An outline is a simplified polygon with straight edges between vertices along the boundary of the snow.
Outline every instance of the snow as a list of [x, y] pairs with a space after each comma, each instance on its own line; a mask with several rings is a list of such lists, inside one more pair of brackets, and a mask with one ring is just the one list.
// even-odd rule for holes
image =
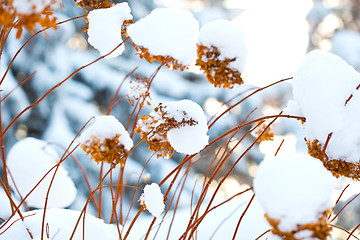
[[280, 220], [278, 228], [284, 232], [289, 232], [297, 229], [298, 225], [314, 223], [321, 217], [324, 211], [331, 209], [333, 205], [331, 201], [334, 180], [331, 174], [325, 169], [320, 161], [304, 153], [293, 153], [295, 154], [282, 155], [271, 159], [265, 160], [259, 165], [254, 181], [254, 190], [257, 198], [270, 218]]
[[160, 188], [158, 184], [154, 183], [150, 184], [152, 185], [147, 185], [144, 187], [144, 191], [142, 195], [140, 197], [140, 203], [145, 205], [147, 210], [151, 213], [154, 217], [159, 218], [161, 214], [164, 210], [165, 209], [164, 198]]
[[[11, 216], [12, 214], [11, 206], [8, 197], [3, 189], [1, 187], [0, 192], [0, 217], [4, 219], [5, 219]], [[18, 206], [20, 202], [20, 200], [18, 200], [12, 193], [12, 198], [16, 205]], [[20, 206], [20, 211], [24, 211], [24, 205]]]
[[[325, 152], [330, 159], [340, 159], [349, 162], [357, 162], [360, 158], [360, 135], [358, 131], [354, 131], [354, 129], [359, 129], [360, 125], [359, 119], [360, 115], [359, 93], [355, 89], [360, 83], [360, 74], [339, 57], [333, 54], [316, 50], [309, 53], [305, 56], [292, 82], [293, 86], [294, 99], [300, 108], [306, 120], [304, 124], [304, 130], [307, 141], [311, 141], [317, 139], [323, 147], [329, 134], [333, 133]], [[354, 97], [346, 104], [346, 102], [353, 93]]]
[[16, 10], [18, 13], [23, 14], [29, 15], [32, 14], [40, 13], [47, 7], [51, 5], [52, 1], [50, 0], [13, 0], [12, 5]]
[[[45, 220], [46, 228], [49, 230], [44, 229], [44, 239], [60, 240], [69, 239], [73, 231], [77, 221], [80, 215], [80, 211], [69, 210], [65, 209], [57, 209], [55, 208], [46, 210]], [[36, 210], [23, 213], [25, 219], [23, 223], [18, 217], [14, 217], [4, 226], [4, 229], [11, 225], [11, 227], [1, 235], [1, 240], [11, 240], [15, 239], [22, 240], [30, 239], [29, 235], [26, 228], [30, 231], [34, 239], [41, 239], [41, 230], [43, 215], [43, 210]], [[73, 240], [96, 240], [100, 239], [105, 240], [115, 240], [119, 238], [114, 234], [113, 225], [106, 224], [101, 220], [87, 213], [85, 216], [85, 227], [84, 227], [82, 218], [76, 230]], [[85, 229], [85, 238], [83, 238], [83, 229]], [[48, 231], [49, 238], [46, 236]]]
[[78, 139], [78, 143], [86, 145], [92, 141], [92, 136], [96, 136], [99, 140], [112, 139], [117, 135], [120, 135], [119, 140], [121, 144], [123, 144], [126, 150], [130, 150], [133, 146], [133, 142], [128, 133], [123, 126], [114, 116], [108, 115], [100, 116], [95, 117], [94, 123], [83, 132]]
[[[98, 49], [101, 55], [105, 55], [110, 52], [123, 41], [121, 35], [121, 31], [122, 25], [125, 20], [132, 20], [131, 10], [126, 2], [117, 4], [110, 8], [102, 9], [97, 9], [90, 11], [87, 17], [89, 24], [88, 30], [87, 31], [89, 36], [88, 41], [94, 48]], [[124, 44], [123, 44], [111, 54], [106, 57], [109, 58], [113, 58], [118, 56], [122, 54], [125, 49]]]
[[[31, 190], [50, 169], [58, 163], [59, 157], [53, 148], [44, 141], [28, 137], [16, 143], [10, 150], [7, 157], [7, 166], [12, 175], [14, 181], [9, 181], [11, 188], [15, 190], [14, 182], [22, 197], [25, 197]], [[69, 177], [67, 171], [60, 165], [51, 188], [48, 200], [48, 208], [61, 207], [68, 207], [75, 199], [77, 191], [73, 182]], [[29, 196], [26, 200], [27, 206], [38, 208], [44, 208], [45, 200], [51, 179], [54, 173], [54, 168]]]
[[196, 41], [197, 41], [199, 29], [199, 25], [197, 21], [189, 11], [185, 9], [175, 8], [159, 8], [154, 10], [147, 16], [141, 19], [128, 27], [127, 32], [133, 42], [138, 46], [147, 48], [149, 53], [155, 56], [170, 56], [183, 65], [189, 65], [196, 59], [197, 53]]
[[198, 44], [203, 45], [209, 47], [213, 46], [217, 48], [220, 52], [219, 60], [231, 59], [236, 58], [236, 60], [229, 63], [229, 67], [236, 71], [243, 72], [245, 66], [247, 54], [247, 50], [245, 36], [242, 30], [235, 25], [231, 22], [227, 20], [219, 19], [211, 22], [201, 27], [199, 35]]
[[[182, 126], [178, 128], [174, 128], [169, 130], [167, 134], [167, 137], [172, 147], [178, 152], [186, 154], [193, 154], [197, 153], [203, 149], [208, 143], [209, 137], [207, 134], [208, 128], [207, 124], [206, 117], [202, 109], [198, 104], [190, 100], [187, 99], [179, 101], [173, 102], [169, 102], [162, 104], [166, 107], [165, 111], [167, 112], [166, 116], [169, 118], [175, 118], [176, 122], [181, 122], [183, 120], [188, 120], [192, 119], [198, 123], [192, 126], [188, 125]], [[185, 116], [184, 111], [186, 114]]]

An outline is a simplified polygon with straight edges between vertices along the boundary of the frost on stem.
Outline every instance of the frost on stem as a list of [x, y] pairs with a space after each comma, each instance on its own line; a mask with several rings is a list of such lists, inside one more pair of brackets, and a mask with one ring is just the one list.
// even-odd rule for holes
[[215, 87], [232, 88], [236, 84], [242, 84], [243, 80], [240, 74], [243, 72], [247, 55], [247, 50], [244, 33], [229, 21], [225, 20], [215, 20], [203, 26], [200, 30], [197, 53], [198, 57], [196, 64], [206, 73], [206, 77], [209, 82], [215, 85]]
[[331, 171], [335, 177], [344, 176], [359, 180], [360, 178], [359, 168], [360, 164], [360, 132], [355, 130], [360, 128], [360, 94], [357, 89], [360, 83], [360, 74], [338, 56], [329, 53], [318, 51], [312, 51], [305, 56], [293, 79], [293, 83], [294, 103], [306, 119], [303, 126], [308, 147], [309, 154], [321, 160], [327, 169]]
[[147, 16], [128, 27], [127, 32], [132, 41], [135, 48], [138, 52], [138, 55], [150, 62], [157, 61], [164, 64], [170, 68], [183, 70], [196, 59], [196, 41], [198, 36], [199, 26], [198, 22], [188, 10], [176, 8], [159, 8], [154, 10]]
[[52, 27], [56, 28], [56, 18], [57, 17], [53, 16], [54, 11], [50, 7], [58, 1], [55, 0], [6, 0], [0, 2], [0, 25], [2, 29], [9, 29], [14, 28], [17, 32], [16, 37], [19, 38], [22, 36], [23, 28], [26, 28], [29, 32], [33, 32], [37, 24], [39, 24], [43, 27]]
[[172, 156], [174, 149], [179, 152], [187, 154], [195, 154], [202, 150], [208, 143], [208, 137], [207, 133], [208, 129], [205, 115], [201, 107], [196, 103], [190, 100], [180, 100], [182, 101], [161, 103], [153, 110], [155, 111], [141, 118], [138, 122], [135, 131], [141, 135], [142, 139], [146, 141], [149, 145], [149, 149], [155, 152], [158, 152], [158, 157], [163, 157], [168, 158]]
[[133, 142], [128, 133], [120, 122], [113, 116], [99, 116], [95, 118], [95, 122], [81, 134], [78, 141], [81, 145], [81, 147], [86, 153], [90, 155], [92, 159], [96, 161], [97, 163], [102, 162], [111, 163], [109, 164], [115, 165], [119, 163], [125, 164], [125, 158], [129, 155], [130, 151], [133, 146]]
[[147, 185], [144, 187], [144, 191], [141, 195], [139, 200], [140, 204], [141, 205], [151, 213], [154, 217], [158, 218], [164, 210], [165, 209], [164, 198], [160, 188], [158, 184], [154, 183], [150, 184], [152, 185]]
[[329, 172], [323, 167], [321, 162], [306, 154], [294, 154], [284, 155], [263, 161], [258, 168], [254, 181], [254, 190], [258, 200], [266, 212], [265, 217], [273, 228], [272, 233], [281, 237], [281, 239], [295, 240], [306, 239], [314, 239], [326, 240], [332, 230], [327, 217], [332, 207], [331, 197], [333, 189], [333, 178]]
[[[50, 169], [54, 167], [59, 162], [59, 157], [55, 150], [47, 143], [38, 139], [28, 137], [16, 143], [10, 150], [7, 157], [7, 166], [12, 175], [12, 179], [9, 183], [14, 191], [18, 190], [22, 197], [24, 197], [34, 188]], [[77, 191], [73, 182], [68, 175], [67, 171], [60, 165], [54, 179], [49, 196], [47, 205], [49, 208], [56, 207], [68, 207], [75, 199]], [[28, 197], [25, 202], [31, 207], [42, 208], [44, 207], [46, 195], [50, 184], [51, 179], [55, 172], [54, 168], [42, 181]]]
[[[45, 220], [46, 228], [43, 234], [43, 239], [48, 240], [46, 239], [54, 240], [61, 239], [63, 240], [70, 239], [81, 213], [80, 211], [65, 209], [52, 208], [46, 210]], [[41, 240], [41, 232], [44, 210], [35, 210], [23, 213], [25, 218], [23, 222], [17, 217], [13, 217], [2, 229], [9, 227], [0, 237], [1, 239], [8, 240], [30, 239], [29, 234], [26, 230], [27, 227], [34, 239]], [[115, 232], [113, 225], [107, 224], [101, 219], [97, 218], [87, 212], [85, 215], [85, 222], [82, 217], [77, 227], [74, 235], [71, 239], [76, 240], [116, 240], [120, 238]]]
[[[93, 10], [89, 12], [87, 17], [88, 25], [87, 32], [89, 36], [88, 41], [91, 45], [99, 51], [101, 55], [105, 55], [109, 53], [122, 42], [122, 35], [125, 34], [127, 24], [132, 23], [132, 19], [131, 10], [127, 2], [119, 3], [120, 4], [113, 5], [108, 8], [98, 9]], [[122, 54], [125, 48], [123, 43], [121, 46], [105, 58], [111, 58], [116, 57]]]

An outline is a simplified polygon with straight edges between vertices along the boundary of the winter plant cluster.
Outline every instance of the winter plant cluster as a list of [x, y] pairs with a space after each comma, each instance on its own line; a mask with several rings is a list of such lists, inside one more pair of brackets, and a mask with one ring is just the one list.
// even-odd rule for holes
[[[5, 240], [20, 239], [88, 239], [143, 239], [156, 238], [157, 234], [163, 239], [208, 239], [206, 232], [201, 234], [200, 227], [213, 228], [207, 221], [212, 212], [220, 211], [240, 196], [252, 193], [241, 213], [236, 216], [234, 227], [229, 229], [223, 239], [321, 240], [332, 239], [332, 217], [336, 203], [332, 200], [334, 177], [344, 176], [356, 180], [360, 180], [360, 93], [360, 75], [343, 60], [335, 55], [320, 51], [312, 51], [306, 55], [294, 76], [253, 91], [232, 105], [223, 113], [209, 120], [201, 106], [193, 100], [167, 101], [155, 103], [151, 99], [150, 88], [159, 71], [165, 67], [178, 71], [186, 71], [191, 64], [195, 62], [211, 85], [228, 89], [247, 82], [242, 76], [247, 58], [245, 34], [228, 20], [215, 20], [201, 27], [190, 11], [178, 8], [158, 8], [134, 23], [129, 5], [125, 2], [116, 4], [109, 1], [79, 0], [73, 3], [84, 9], [86, 14], [77, 18], [82, 18], [87, 24], [88, 43], [98, 50], [101, 56], [92, 62], [78, 69], [26, 108], [6, 126], [0, 125], [1, 158], [4, 171], [1, 175], [0, 181], [11, 215], [1, 219], [0, 238]], [[5, 149], [4, 135], [20, 116], [38, 104], [53, 91], [83, 69], [105, 58], [116, 58], [125, 52], [125, 42], [130, 42], [140, 58], [160, 64], [154, 73], [147, 77], [134, 76], [132, 71], [123, 81], [130, 81], [130, 90], [126, 96], [115, 95], [105, 115], [95, 116], [84, 123], [78, 134], [60, 156], [51, 143], [30, 137], [20, 140], [9, 150]], [[219, 203], [214, 200], [220, 189], [236, 166], [258, 142], [270, 141], [275, 137], [270, 126], [279, 118], [292, 118], [303, 126], [309, 153], [278, 154], [260, 164], [253, 182], [253, 186]], [[54, 0], [6, 0], [0, 2], [0, 57], [11, 31], [16, 31], [16, 38], [22, 38], [25, 29], [31, 33], [32, 37], [51, 28], [59, 28], [74, 18], [59, 23], [54, 15], [54, 9], [59, 3]], [[221, 121], [226, 113], [260, 91], [288, 80], [292, 81], [294, 99], [289, 102], [287, 108], [278, 114], [245, 122], [211, 139], [208, 133], [216, 123]], [[165, 161], [176, 153], [183, 156], [182, 160], [162, 181], [148, 183], [142, 188], [139, 184], [142, 172], [136, 186], [129, 186], [124, 174], [128, 159], [140, 144], [146, 144], [153, 155], [148, 161], [161, 157]], [[74, 202], [78, 190], [62, 163], [70, 160], [75, 149], [81, 149], [102, 169], [97, 183], [88, 181], [89, 195], [80, 211], [66, 209]], [[184, 215], [182, 224], [174, 222], [180, 196], [190, 170], [203, 156], [212, 156], [197, 199], [191, 198], [190, 214]], [[251, 133], [257, 137], [249, 146], [231, 165], [214, 190], [210, 192], [210, 186], [235, 149]], [[127, 123], [123, 123], [110, 114], [112, 110], [122, 99], [127, 99], [133, 110]], [[104, 189], [111, 189], [111, 211], [103, 212], [101, 194]], [[134, 188], [131, 205], [126, 205], [123, 201], [126, 188]], [[1, 85], [5, 80], [13, 62], [5, 69], [1, 71]], [[87, 213], [88, 205], [93, 205], [98, 212], [97, 216]], [[142, 223], [144, 212], [152, 214], [151, 222]], [[234, 138], [239, 131], [250, 126], [243, 136]], [[219, 150], [215, 145], [230, 148], [229, 152]], [[350, 240], [357, 228], [350, 232], [344, 229]], [[145, 113], [144, 106], [151, 106], [152, 112]], [[35, 26], [40, 26], [45, 29], [35, 33]], [[105, 185], [104, 180], [110, 178], [110, 185]], [[140, 221], [142, 232], [135, 227]], [[81, 171], [85, 179], [88, 173]]]

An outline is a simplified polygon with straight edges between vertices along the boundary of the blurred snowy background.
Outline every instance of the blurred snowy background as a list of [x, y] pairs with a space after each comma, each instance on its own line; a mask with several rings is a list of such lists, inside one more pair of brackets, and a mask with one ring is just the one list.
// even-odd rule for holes
[[[143, 114], [150, 112], [159, 102], [186, 99], [190, 99], [202, 105], [208, 118], [218, 115], [228, 107], [227, 100], [234, 99], [229, 103], [234, 103], [254, 90], [284, 78], [292, 77], [305, 53], [313, 49], [321, 49], [333, 52], [343, 58], [357, 70], [360, 70], [360, 0], [270, 0], [131, 0], [129, 2], [135, 21], [145, 16], [155, 7], [172, 6], [183, 7], [191, 10], [201, 25], [216, 19], [226, 19], [231, 20], [244, 30], [247, 38], [249, 53], [245, 72], [242, 74], [246, 84], [229, 89], [216, 89], [206, 81], [205, 76], [194, 66], [184, 72], [162, 69], [156, 77], [150, 90], [152, 106], [145, 107]], [[28, 136], [39, 138], [52, 143], [61, 154], [85, 123], [92, 117], [106, 113], [110, 100], [126, 75], [138, 66], [135, 73], [148, 78], [159, 65], [156, 63], [151, 64], [137, 57], [131, 43], [127, 42], [125, 52], [122, 56], [109, 60], [103, 60], [81, 71], [52, 93], [37, 106], [22, 116], [5, 135], [6, 150], [10, 148], [16, 141]], [[77, 69], [99, 57], [99, 53], [87, 43], [87, 34], [82, 31], [86, 24], [83, 18], [59, 26], [57, 31], [51, 30], [34, 38], [20, 54], [17, 58], [3, 85], [2, 97], [32, 73], [37, 72], [30, 80], [11, 94], [2, 104], [2, 122], [5, 127], [20, 111], [39, 98], [48, 90]], [[307, 151], [301, 126], [297, 121], [281, 119], [274, 124], [273, 129], [276, 135], [274, 141], [261, 143], [253, 148], [239, 164], [231, 176], [222, 188], [219, 198], [228, 197], [252, 185], [252, 180], [258, 164], [264, 157], [273, 156], [283, 139], [282, 152]], [[241, 123], [249, 113], [255, 110], [249, 120], [263, 116], [278, 114], [292, 97], [292, 91], [290, 82], [284, 82], [259, 93], [253, 96], [223, 117], [210, 132], [210, 140]], [[161, 181], [184, 157], [180, 154], [174, 154], [172, 159], [152, 158], [146, 168], [141, 184]], [[147, 144], [141, 143], [128, 160], [125, 170], [125, 176], [128, 185], [135, 185], [143, 166], [152, 154], [147, 148]], [[179, 206], [189, 206], [195, 182], [202, 179], [208, 168], [209, 156], [202, 159], [191, 169]], [[85, 182], [75, 163], [70, 157], [63, 163], [78, 188], [77, 200], [69, 208], [78, 210], [82, 208], [89, 193]], [[339, 218], [343, 227], [350, 229], [360, 222], [360, 200], [356, 200], [349, 205]], [[3, 73], [9, 62], [21, 45], [31, 35], [27, 34], [19, 42], [12, 35], [7, 43], [1, 60], [1, 72]], [[80, 150], [74, 153], [83, 165], [94, 186], [98, 180], [100, 167]], [[73, 0], [63, 0], [63, 4], [55, 11], [59, 21], [84, 14], [83, 10], [75, 6]], [[110, 113], [126, 125], [132, 109], [125, 97]], [[233, 161], [254, 141], [255, 136], [249, 136], [235, 151], [229, 163], [218, 176], [218, 181], [231, 166]], [[354, 181], [339, 205], [339, 209], [349, 199], [358, 193], [358, 184]], [[111, 210], [111, 195], [105, 189], [104, 198], [104, 212]], [[129, 205], [132, 195], [132, 188], [125, 188], [125, 209]], [[119, 97], [126, 95], [129, 90], [129, 80], [126, 80], [119, 93]], [[0, 205], [0, 217], [7, 218], [10, 209]], [[238, 132], [240, 138], [250, 127]], [[349, 180], [341, 180], [339, 185], [344, 186]], [[198, 197], [199, 192], [195, 187], [194, 198]], [[88, 213], [96, 210], [90, 206]], [[140, 138], [136, 134], [134, 143]], [[242, 200], [234, 209], [242, 205]]]

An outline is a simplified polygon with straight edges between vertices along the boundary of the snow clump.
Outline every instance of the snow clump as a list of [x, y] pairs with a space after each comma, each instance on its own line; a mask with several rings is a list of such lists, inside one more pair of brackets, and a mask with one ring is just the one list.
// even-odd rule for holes
[[[297, 104], [306, 120], [304, 124], [304, 130], [309, 149], [309, 153], [313, 156], [321, 159], [327, 168], [332, 171], [335, 176], [343, 175], [359, 179], [358, 167], [360, 159], [360, 136], [359, 131], [353, 131], [360, 128], [360, 95], [357, 89], [360, 87], [360, 74], [339, 57], [333, 54], [316, 50], [309, 53], [305, 56], [292, 82], [293, 86], [294, 100]], [[321, 153], [325, 146], [328, 139], [325, 155]], [[347, 164], [346, 168], [342, 169], [341, 164]]]
[[[45, 220], [46, 228], [43, 235], [44, 239], [70, 239], [76, 224], [80, 216], [81, 212], [72, 210], [55, 208], [46, 210]], [[43, 210], [36, 210], [23, 213], [25, 221], [21, 221], [19, 217], [14, 217], [4, 226], [0, 226], [7, 230], [2, 233], [1, 238], [2, 240], [25, 239], [30, 239], [29, 231], [34, 239], [41, 239], [41, 234], [43, 215]], [[114, 234], [113, 225], [107, 224], [102, 220], [95, 217], [89, 214], [85, 214], [85, 225], [84, 227], [83, 215], [77, 227], [74, 235], [72, 239], [75, 240], [96, 240], [100, 239], [105, 240], [116, 240], [120, 238]], [[84, 231], [84, 237], [83, 234], [83, 229]]]
[[[55, 150], [47, 143], [41, 140], [29, 137], [18, 142], [11, 148], [7, 157], [7, 166], [12, 176], [10, 179], [9, 183], [12, 189], [17, 193], [17, 189], [23, 198], [32, 190], [51, 168], [53, 168], [50, 172], [35, 189], [26, 199], [27, 206], [38, 208], [43, 208], [45, 203], [46, 195], [49, 188], [50, 182], [55, 170], [55, 166], [59, 161], [59, 157]], [[75, 199], [77, 191], [73, 182], [68, 175], [67, 171], [60, 165], [58, 169], [50, 190], [47, 206], [51, 208], [59, 207], [60, 208], [69, 206]]]
[[171, 62], [174, 68], [180, 68], [182, 69], [196, 60], [196, 43], [198, 36], [199, 28], [199, 24], [190, 11], [178, 8], [159, 8], [154, 10], [147, 16], [141, 19], [128, 27], [127, 32], [135, 45], [137, 50], [141, 49], [139, 55], [150, 62], [154, 60], [168, 64], [169, 67]]
[[[87, 31], [89, 37], [88, 40], [89, 44], [90, 44], [99, 51], [102, 56], [107, 54], [111, 52], [115, 47], [122, 43], [122, 27], [130, 20], [132, 20], [131, 10], [127, 2], [123, 2], [115, 5], [109, 8], [97, 9], [90, 11], [87, 17], [89, 25]], [[109, 55], [105, 58], [113, 58], [118, 56], [122, 54], [125, 49], [124, 44], [123, 44]]]
[[263, 207], [266, 213], [266, 217], [272, 227], [279, 232], [284, 233], [292, 232], [294, 234], [299, 234], [304, 230], [312, 231], [314, 235], [317, 234], [323, 234], [327, 235], [331, 229], [328, 225], [327, 215], [329, 210], [334, 206], [331, 201], [334, 179], [330, 173], [324, 168], [321, 162], [305, 153], [296, 153], [292, 154], [283, 155], [266, 160], [261, 163], [257, 171], [254, 181], [254, 189], [257, 199]]
[[152, 185], [147, 185], [144, 187], [144, 191], [141, 195], [139, 200], [141, 205], [143, 205], [154, 217], [159, 218], [161, 214], [164, 210], [165, 209], [164, 198], [160, 188], [158, 184], [154, 183], [150, 184]]
[[116, 164], [120, 162], [123, 162], [123, 158], [129, 154], [129, 152], [133, 146], [133, 142], [129, 134], [123, 126], [114, 116], [108, 115], [95, 117], [94, 123], [83, 132], [79, 137], [78, 141], [81, 145], [82, 149], [88, 154], [97, 162], [105, 162], [112, 163]]

